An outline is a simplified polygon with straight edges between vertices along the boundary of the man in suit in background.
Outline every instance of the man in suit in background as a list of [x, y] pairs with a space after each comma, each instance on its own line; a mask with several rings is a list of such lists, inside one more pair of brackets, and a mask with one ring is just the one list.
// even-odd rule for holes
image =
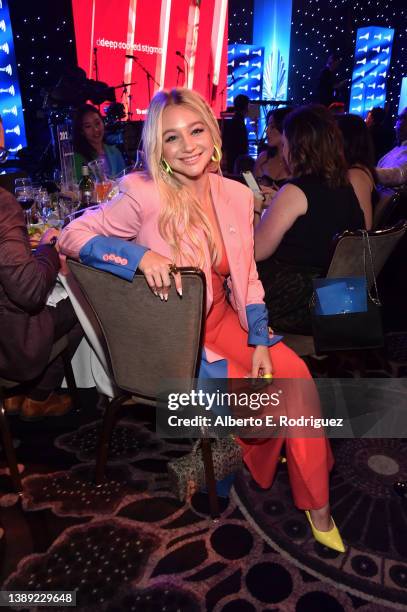
[[10, 414], [20, 413], [27, 420], [48, 416], [58, 416], [66, 413], [72, 407], [69, 395], [59, 395], [55, 393], [63, 378], [63, 365], [60, 357], [47, 366], [53, 343], [68, 332], [70, 336], [72, 354], [82, 338], [82, 332], [69, 299], [60, 300], [54, 308], [45, 304], [55, 284], [60, 264], [56, 241], [60, 231], [50, 228], [43, 234], [37, 249], [32, 253], [22, 208], [11, 193], [0, 188], [0, 377], [23, 383], [18, 394], [5, 400], [5, 411]]
[[342, 59], [338, 53], [331, 53], [328, 58], [326, 65], [320, 73], [317, 86], [317, 97], [316, 101], [321, 104], [328, 107], [334, 102], [339, 100], [336, 96], [336, 92], [342, 89], [346, 84], [348, 80], [337, 81], [336, 72]]
[[227, 172], [231, 174], [234, 172], [234, 167], [236, 159], [240, 156], [244, 155], [248, 155], [248, 136], [245, 123], [245, 119], [248, 113], [249, 98], [246, 95], [240, 94], [234, 98], [234, 115], [232, 119], [225, 121], [222, 137], [222, 147], [226, 157]]

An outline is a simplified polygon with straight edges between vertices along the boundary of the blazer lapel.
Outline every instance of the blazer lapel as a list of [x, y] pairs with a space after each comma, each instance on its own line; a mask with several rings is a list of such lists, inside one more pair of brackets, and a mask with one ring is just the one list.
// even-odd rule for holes
[[219, 176], [213, 173], [209, 173], [212, 199], [229, 262], [231, 270], [240, 257], [241, 250], [240, 246], [238, 225], [235, 212], [229, 195], [226, 190]]

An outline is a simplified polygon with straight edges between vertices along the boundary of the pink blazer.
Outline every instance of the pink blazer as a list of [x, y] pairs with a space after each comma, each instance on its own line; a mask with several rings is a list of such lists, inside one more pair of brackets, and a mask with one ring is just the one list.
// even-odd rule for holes
[[[158, 221], [160, 210], [160, 198], [156, 187], [152, 181], [145, 178], [140, 173], [133, 173], [123, 178], [120, 183], [120, 194], [96, 211], [90, 211], [72, 222], [63, 231], [59, 241], [62, 252], [71, 257], [78, 258], [80, 250], [88, 241], [96, 236], [113, 236], [137, 243], [172, 259], [171, 249], [161, 236], [158, 229]], [[262, 304], [264, 300], [264, 289], [258, 277], [254, 256], [253, 233], [253, 197], [250, 189], [237, 182], [210, 172], [210, 183], [211, 193], [230, 267], [229, 287], [231, 291], [231, 302], [238, 315], [242, 327], [248, 331], [246, 306], [250, 304]], [[203, 240], [207, 263], [204, 268], [207, 285], [207, 313], [211, 307], [213, 299], [209, 253]], [[223, 358], [208, 349], [206, 355], [209, 362]]]

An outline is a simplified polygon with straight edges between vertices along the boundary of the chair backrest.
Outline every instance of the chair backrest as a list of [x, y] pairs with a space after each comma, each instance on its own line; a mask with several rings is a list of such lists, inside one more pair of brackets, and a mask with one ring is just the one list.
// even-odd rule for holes
[[[354, 232], [347, 231], [338, 237], [329, 268], [326, 277], [339, 277], [365, 276], [364, 261], [364, 245], [365, 243], [361, 229]], [[377, 278], [386, 261], [402, 237], [406, 234], [407, 228], [407, 223], [403, 222], [391, 228], [375, 231], [368, 231], [368, 237], [372, 255], [374, 276]], [[366, 269], [369, 289], [373, 283], [373, 276], [370, 272], [369, 255], [366, 253]]]
[[90, 363], [93, 377], [98, 391], [103, 394], [109, 397], [115, 397], [115, 391], [110, 361], [108, 354], [106, 342], [98, 320], [94, 312], [84, 294], [75, 276], [71, 273], [65, 275], [61, 273], [58, 276], [59, 280], [65, 289], [68, 295], [89, 344], [93, 351], [90, 355]]
[[183, 294], [181, 299], [177, 294], [173, 283], [169, 293], [168, 302], [162, 301], [151, 292], [143, 275], [137, 273], [131, 283], [109, 273], [86, 266], [70, 259], [68, 265], [98, 319], [107, 344], [114, 380], [117, 386], [141, 398], [154, 400], [163, 388], [163, 380], [180, 380], [187, 381], [191, 389], [199, 362], [206, 303], [206, 293], [205, 278], [200, 270], [181, 268]]
[[389, 188], [384, 188], [379, 190], [378, 189], [379, 199], [374, 208], [372, 230], [378, 230], [395, 224], [390, 222], [400, 206], [402, 198], [400, 192], [397, 192]]

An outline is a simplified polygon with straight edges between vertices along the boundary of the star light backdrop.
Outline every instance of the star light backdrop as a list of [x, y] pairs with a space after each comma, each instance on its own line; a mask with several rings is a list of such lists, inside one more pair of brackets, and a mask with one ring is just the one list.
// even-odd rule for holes
[[314, 99], [318, 76], [323, 67], [330, 52], [337, 49], [342, 55], [343, 60], [338, 70], [339, 79], [349, 78], [349, 88], [345, 89], [344, 101], [348, 104], [349, 98], [350, 80], [353, 68], [357, 29], [369, 26], [381, 26], [387, 28], [393, 28], [395, 32], [390, 67], [386, 76], [387, 96], [390, 112], [393, 118], [397, 115], [402, 79], [407, 73], [407, 6], [404, 0], [293, 0], [293, 8], [288, 96], [298, 103], [306, 103]]
[[42, 90], [55, 86], [65, 68], [76, 64], [76, 54], [74, 40], [73, 20], [71, 6], [71, 0], [43, 0], [39, 2], [32, 2], [17, 0], [9, 0], [9, 7], [14, 36], [14, 44], [21, 90], [21, 94], [28, 141], [31, 146], [38, 146], [39, 155], [49, 141], [50, 136], [47, 124], [48, 118], [42, 109], [44, 95]]

